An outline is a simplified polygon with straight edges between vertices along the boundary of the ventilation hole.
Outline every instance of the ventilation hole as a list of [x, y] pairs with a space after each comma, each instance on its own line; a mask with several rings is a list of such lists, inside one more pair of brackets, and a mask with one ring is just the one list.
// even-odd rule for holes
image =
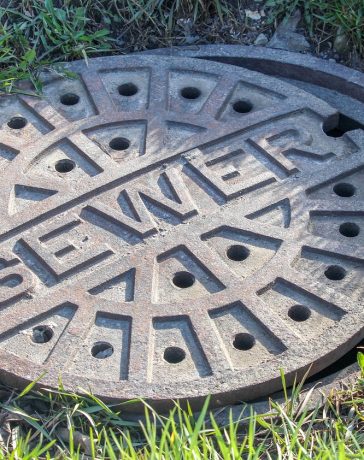
[[80, 101], [80, 97], [76, 94], [72, 93], [65, 93], [67, 94], [63, 94], [60, 98], [60, 102], [64, 105], [71, 106], [75, 105]]
[[288, 311], [288, 316], [293, 320], [298, 322], [302, 322], [307, 320], [311, 315], [311, 311], [308, 307], [301, 305], [293, 305]]
[[333, 188], [334, 193], [339, 196], [342, 197], [352, 197], [355, 193], [356, 189], [355, 188], [352, 184], [346, 183], [337, 183]]
[[201, 94], [201, 90], [195, 87], [185, 87], [181, 89], [180, 93], [182, 97], [186, 99], [193, 100], [199, 98]]
[[326, 123], [324, 123], [323, 128], [324, 133], [328, 136], [337, 138], [343, 136], [347, 132], [357, 129], [364, 129], [364, 125], [355, 120], [340, 113], [337, 123], [333, 126], [330, 120]]
[[243, 261], [249, 257], [250, 253], [249, 249], [242, 245], [231, 245], [227, 250], [227, 256], [230, 260], [237, 261]]
[[235, 335], [233, 343], [234, 348], [238, 349], [239, 350], [250, 350], [255, 344], [255, 338], [251, 334], [245, 333], [239, 333]]
[[360, 232], [360, 227], [355, 223], [349, 222], [347, 222], [340, 225], [339, 230], [340, 234], [341, 234], [346, 237], [350, 237], [350, 238], [358, 236]]
[[186, 355], [185, 351], [182, 349], [178, 347], [169, 347], [165, 349], [164, 354], [164, 360], [171, 364], [175, 364], [179, 363], [185, 359]]
[[129, 97], [135, 95], [138, 91], [138, 87], [133, 83], [129, 82], [121, 85], [118, 87], [118, 91], [120, 95]]
[[232, 106], [234, 111], [238, 113], [246, 113], [250, 112], [253, 108], [253, 106], [251, 102], [246, 100], [238, 100]]
[[334, 128], [330, 130], [325, 132], [326, 135], [330, 137], [337, 138], [342, 137], [345, 133], [346, 132], [338, 128]]
[[58, 161], [57, 161], [55, 165], [55, 170], [60, 173], [67, 173], [71, 171], [75, 168], [75, 164], [72, 160], [68, 159], [63, 159]]
[[174, 276], [172, 281], [175, 286], [182, 289], [191, 287], [195, 282], [195, 278], [194, 275], [188, 272], [183, 271], [181, 272], [176, 272]]
[[20, 129], [24, 128], [27, 124], [27, 119], [26, 119], [23, 117], [12, 117], [7, 124], [12, 129]]
[[330, 265], [325, 271], [325, 276], [330, 280], [343, 280], [346, 275], [346, 271], [343, 267], [335, 265]]
[[130, 141], [128, 139], [119, 137], [117, 138], [115, 138], [110, 141], [109, 145], [111, 149], [120, 151], [128, 149], [130, 145]]
[[109, 357], [113, 354], [114, 350], [112, 345], [110, 343], [106, 342], [96, 342], [93, 346], [91, 350], [91, 352], [92, 356], [98, 359], [105, 359]]
[[33, 342], [38, 343], [46, 343], [50, 341], [52, 339], [53, 335], [53, 331], [49, 326], [45, 325], [40, 325], [35, 327], [34, 327], [32, 331], [32, 338]]

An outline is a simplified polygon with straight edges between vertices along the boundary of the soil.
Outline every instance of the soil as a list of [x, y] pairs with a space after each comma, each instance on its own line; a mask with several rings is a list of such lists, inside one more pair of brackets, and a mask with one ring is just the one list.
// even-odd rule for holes
[[[160, 26], [157, 22], [153, 23], [134, 24], [121, 30], [115, 29], [111, 32], [116, 40], [115, 44], [119, 53], [127, 53], [163, 47], [214, 44], [229, 44], [254, 45], [257, 38], [260, 34], [264, 34], [269, 42], [276, 30], [278, 23], [272, 20], [266, 8], [264, 8], [263, 2], [251, 1], [243, 3], [245, 7], [233, 6], [233, 14], [222, 23], [218, 15], [214, 14], [205, 15], [209, 18], [204, 20], [198, 18], [194, 21], [193, 17], [185, 16], [176, 20], [171, 32]], [[335, 51], [333, 44], [335, 37], [335, 31], [325, 30], [316, 30], [315, 34], [311, 37], [302, 20], [298, 25], [296, 32], [303, 35], [311, 46], [305, 53], [343, 64], [356, 69], [364, 71], [364, 61], [352, 48], [341, 54]]]

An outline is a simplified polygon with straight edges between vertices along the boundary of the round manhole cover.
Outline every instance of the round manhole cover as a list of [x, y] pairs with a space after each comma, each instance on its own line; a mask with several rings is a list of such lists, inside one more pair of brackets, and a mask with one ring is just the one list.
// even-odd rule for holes
[[0, 349], [1, 376], [5, 381], [23, 384], [47, 371], [41, 383], [56, 387], [60, 374], [65, 388], [89, 388], [103, 398], [127, 400], [140, 397], [164, 404], [176, 398], [200, 401], [210, 393], [215, 403], [260, 397], [280, 389], [280, 368], [286, 372], [288, 381], [308, 370], [317, 372], [345, 353], [361, 338], [363, 321], [364, 217], [363, 206], [364, 190], [363, 133], [360, 129], [344, 133], [337, 129], [338, 115], [329, 105], [308, 93], [261, 74], [225, 65], [190, 59], [140, 56], [91, 60], [89, 68], [80, 63], [70, 66], [81, 78], [68, 80], [48, 76], [44, 83], [44, 99], [7, 95], [0, 99], [1, 212]]

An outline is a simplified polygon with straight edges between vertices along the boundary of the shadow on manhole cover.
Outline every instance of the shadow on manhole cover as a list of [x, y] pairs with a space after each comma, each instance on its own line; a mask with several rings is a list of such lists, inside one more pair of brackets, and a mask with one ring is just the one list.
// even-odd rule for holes
[[46, 79], [43, 99], [19, 95], [0, 98], [1, 207], [0, 356], [2, 380], [22, 385], [47, 371], [41, 385], [56, 387], [60, 373], [66, 389], [88, 388], [104, 399], [146, 398], [163, 408], [173, 399], [192, 399], [197, 407], [210, 392], [215, 404], [260, 398], [281, 388], [279, 369], [286, 371], [288, 383], [309, 369], [314, 374], [341, 357], [360, 340], [363, 321], [364, 216], [363, 207], [364, 188], [363, 131], [359, 129], [333, 135], [339, 116], [335, 109], [313, 95], [262, 74], [222, 64], [184, 58], [137, 56], [91, 60], [89, 67], [77, 63], [70, 67], [81, 75], [79, 80]]

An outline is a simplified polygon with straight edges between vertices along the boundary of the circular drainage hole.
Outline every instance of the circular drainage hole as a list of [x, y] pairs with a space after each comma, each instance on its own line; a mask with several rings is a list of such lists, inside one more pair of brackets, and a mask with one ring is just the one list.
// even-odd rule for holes
[[180, 93], [182, 97], [186, 99], [193, 100], [199, 98], [201, 94], [201, 90], [195, 87], [185, 87], [181, 89]]
[[123, 84], [118, 87], [118, 91], [120, 95], [128, 97], [135, 95], [138, 91], [138, 87], [133, 83], [129, 82]]
[[35, 327], [34, 327], [32, 331], [32, 338], [33, 342], [38, 343], [46, 343], [50, 341], [52, 339], [53, 335], [53, 331], [49, 326], [45, 325], [39, 325]]
[[194, 275], [189, 272], [183, 271], [175, 273], [175, 274], [172, 281], [175, 286], [182, 289], [188, 288], [192, 286], [195, 282], [195, 278]]
[[118, 150], [120, 151], [128, 149], [130, 145], [130, 141], [128, 139], [120, 137], [119, 137], [112, 139], [109, 144], [110, 148], [114, 150]]
[[67, 159], [63, 159], [58, 161], [57, 161], [55, 165], [55, 170], [60, 173], [67, 173], [71, 171], [75, 168], [75, 163], [71, 160]]
[[171, 364], [175, 364], [179, 363], [185, 359], [186, 355], [185, 351], [182, 349], [178, 347], [167, 347], [164, 352], [164, 360]]
[[101, 341], [95, 343], [92, 348], [91, 351], [92, 356], [98, 359], [105, 359], [109, 357], [113, 354], [114, 350], [112, 345], [110, 343]]
[[230, 260], [237, 261], [243, 261], [249, 257], [250, 253], [249, 249], [242, 245], [231, 245], [227, 250], [227, 256]]
[[334, 280], [335, 281], [344, 279], [346, 275], [346, 271], [343, 267], [336, 265], [331, 265], [326, 269], [324, 273], [326, 277], [330, 280]]
[[12, 129], [20, 129], [24, 128], [27, 124], [27, 119], [23, 118], [25, 117], [16, 116], [18, 117], [13, 117], [8, 121], [7, 125]]
[[360, 232], [360, 228], [356, 223], [348, 222], [347, 222], [340, 225], [339, 230], [340, 234], [346, 237], [350, 237], [350, 238], [358, 236]]
[[62, 95], [61, 94], [60, 101], [63, 105], [70, 106], [76, 105], [80, 101], [80, 97], [76, 94], [72, 93], [67, 93]]
[[301, 305], [295, 305], [291, 307], [290, 307], [288, 311], [288, 316], [293, 320], [298, 322], [302, 322], [308, 320], [311, 315], [311, 311], [308, 307]]
[[232, 105], [234, 111], [238, 113], [246, 113], [250, 112], [253, 108], [253, 106], [251, 102], [246, 100], [239, 100], [235, 102], [234, 101], [233, 107]]
[[355, 188], [352, 184], [346, 183], [337, 183], [333, 188], [334, 193], [339, 196], [342, 197], [352, 197], [355, 193], [356, 189]]
[[235, 335], [233, 342], [233, 346], [238, 350], [250, 350], [255, 344], [255, 338], [251, 334], [245, 333], [239, 333]]

